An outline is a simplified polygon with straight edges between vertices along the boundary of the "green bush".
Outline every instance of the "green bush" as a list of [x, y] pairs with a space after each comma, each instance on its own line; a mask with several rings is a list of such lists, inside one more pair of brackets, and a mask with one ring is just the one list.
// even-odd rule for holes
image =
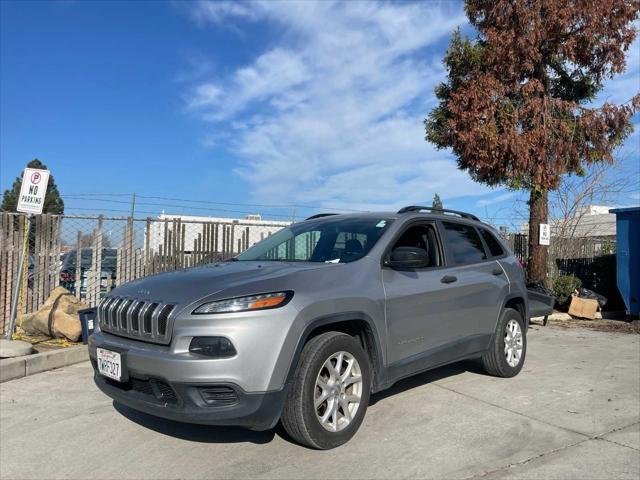
[[565, 304], [569, 299], [574, 290], [580, 287], [582, 283], [580, 279], [573, 275], [564, 275], [566, 276], [561, 276], [556, 279], [553, 284], [553, 290], [557, 298], [559, 304]]

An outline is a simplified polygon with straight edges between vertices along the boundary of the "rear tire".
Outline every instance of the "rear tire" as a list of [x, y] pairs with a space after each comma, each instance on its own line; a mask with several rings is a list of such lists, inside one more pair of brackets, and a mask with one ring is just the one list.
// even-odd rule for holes
[[288, 434], [298, 443], [315, 449], [330, 449], [344, 444], [354, 436], [363, 421], [369, 401], [371, 382], [371, 369], [369, 359], [356, 338], [340, 332], [327, 332], [313, 338], [305, 345], [288, 391], [281, 422]]
[[510, 308], [504, 309], [498, 322], [492, 343], [488, 351], [483, 355], [481, 360], [484, 368], [490, 375], [507, 378], [513, 377], [519, 373], [523, 366], [526, 355], [527, 344], [526, 329], [522, 317], [518, 311]]

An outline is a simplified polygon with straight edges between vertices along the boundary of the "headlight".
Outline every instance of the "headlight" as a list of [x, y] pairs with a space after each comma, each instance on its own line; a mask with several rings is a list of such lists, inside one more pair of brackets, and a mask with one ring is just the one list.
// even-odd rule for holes
[[194, 310], [192, 314], [205, 314], [226, 313], [248, 311], [269, 309], [282, 307], [288, 303], [293, 295], [292, 291], [267, 293], [249, 296], [239, 297], [215, 301], [203, 304]]

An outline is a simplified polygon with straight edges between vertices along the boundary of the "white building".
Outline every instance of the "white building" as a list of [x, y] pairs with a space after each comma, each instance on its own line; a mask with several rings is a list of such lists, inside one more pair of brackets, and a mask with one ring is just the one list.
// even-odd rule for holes
[[[609, 210], [616, 207], [594, 205], [590, 205], [578, 210], [574, 216], [569, 218], [551, 220], [552, 236], [560, 236], [577, 238], [592, 237], [608, 237], [616, 235], [616, 218], [615, 214], [610, 214]], [[521, 223], [520, 228], [520, 234], [528, 234], [529, 228], [529, 223]]]
[[607, 237], [616, 235], [616, 215], [609, 213], [609, 210], [614, 207], [591, 205], [583, 208], [577, 211], [574, 217], [556, 221], [552, 226], [554, 234], [577, 238], [592, 237]]
[[167, 248], [175, 251], [176, 247], [187, 255], [196, 252], [213, 252], [229, 255], [239, 253], [290, 224], [288, 221], [268, 221], [262, 220], [260, 215], [250, 215], [242, 219], [219, 217], [162, 214], [158, 218], [151, 221], [148, 242], [151, 253], [160, 253]]

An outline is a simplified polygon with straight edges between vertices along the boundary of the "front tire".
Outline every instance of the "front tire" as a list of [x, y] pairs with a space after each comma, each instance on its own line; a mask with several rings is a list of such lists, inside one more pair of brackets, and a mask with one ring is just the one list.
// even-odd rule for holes
[[498, 322], [492, 343], [489, 349], [482, 357], [482, 362], [485, 369], [490, 375], [507, 378], [513, 377], [519, 373], [523, 366], [525, 360], [527, 345], [526, 329], [523, 318], [517, 310], [509, 308], [505, 308]]
[[288, 392], [281, 422], [288, 434], [298, 443], [317, 449], [330, 449], [344, 444], [354, 436], [363, 421], [369, 401], [371, 382], [371, 368], [369, 359], [356, 338], [340, 332], [327, 332], [311, 339], [305, 346]]

